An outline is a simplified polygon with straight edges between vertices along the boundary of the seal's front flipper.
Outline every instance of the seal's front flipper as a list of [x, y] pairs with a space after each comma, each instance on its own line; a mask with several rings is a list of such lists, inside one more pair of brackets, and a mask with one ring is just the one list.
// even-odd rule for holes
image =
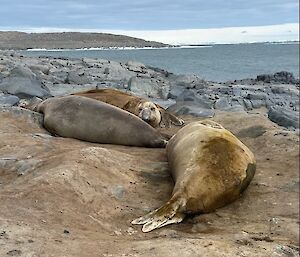
[[160, 109], [161, 117], [160, 127], [167, 127], [167, 128], [171, 127], [171, 123], [172, 124], [176, 126], [180, 126], [184, 125], [184, 120], [174, 115], [163, 109]]
[[145, 232], [149, 232], [157, 228], [159, 228], [165, 226], [169, 224], [177, 223], [181, 222], [184, 218], [185, 214], [182, 212], [185, 206], [185, 202], [183, 200], [179, 199], [173, 200], [171, 198], [171, 200], [161, 207], [155, 210], [144, 216], [132, 221], [131, 223], [134, 224], [143, 225], [142, 231]]

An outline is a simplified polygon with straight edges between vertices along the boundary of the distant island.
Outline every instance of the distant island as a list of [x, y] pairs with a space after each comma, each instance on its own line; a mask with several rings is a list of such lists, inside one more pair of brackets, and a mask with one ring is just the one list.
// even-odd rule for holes
[[7, 49], [15, 50], [38, 49], [69, 49], [92, 48], [112, 48], [133, 47], [137, 48], [150, 47], [156, 48], [163, 47], [168, 47], [169, 45], [153, 41], [148, 41], [141, 39], [127, 36], [104, 33], [91, 33], [73, 32], [51, 33], [28, 33], [12, 31], [0, 31], [0, 50], [9, 50]]

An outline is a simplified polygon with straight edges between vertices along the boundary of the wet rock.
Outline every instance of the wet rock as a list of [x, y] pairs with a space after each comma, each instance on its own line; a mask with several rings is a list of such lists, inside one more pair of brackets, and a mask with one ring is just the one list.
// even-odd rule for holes
[[41, 98], [45, 98], [51, 96], [48, 88], [42, 84], [40, 80], [36, 76], [29, 68], [21, 66], [16, 66], [10, 73], [8, 77], [4, 78], [0, 84], [0, 91], [11, 94], [16, 95], [20, 97], [31, 97], [36, 96]]
[[267, 83], [272, 83], [270, 82], [276, 83], [295, 84], [299, 84], [299, 80], [295, 79], [294, 75], [290, 72], [285, 71], [281, 71], [273, 74], [264, 74], [258, 75], [256, 79], [257, 81], [261, 81]]

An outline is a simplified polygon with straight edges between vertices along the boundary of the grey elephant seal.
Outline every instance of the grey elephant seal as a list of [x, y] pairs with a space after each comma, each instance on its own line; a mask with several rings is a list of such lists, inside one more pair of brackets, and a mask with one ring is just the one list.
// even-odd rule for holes
[[181, 126], [185, 123], [183, 120], [170, 113], [160, 106], [146, 99], [139, 97], [111, 88], [105, 89], [97, 89], [80, 92], [75, 93], [72, 95], [78, 95], [87, 97], [113, 105], [129, 112], [135, 115], [143, 120], [149, 124], [153, 127], [170, 127], [172, 123], [174, 126]]
[[44, 114], [44, 126], [51, 133], [64, 137], [74, 138], [90, 142], [147, 147], [165, 147], [166, 141], [162, 135], [149, 125], [130, 113], [108, 104], [88, 98], [80, 96], [64, 96], [51, 98], [31, 106], [31, 109]]
[[168, 160], [170, 168], [175, 184], [171, 198], [166, 204], [150, 213], [138, 219], [132, 221], [132, 224], [143, 224], [142, 232], [147, 232], [160, 227], [173, 223], [178, 223], [182, 221], [187, 214], [206, 213], [211, 212], [237, 199], [240, 195], [248, 186], [254, 175], [256, 167], [256, 162], [253, 153], [240, 141], [231, 133], [216, 122], [207, 120], [192, 123], [179, 130], [170, 140], [167, 145]]

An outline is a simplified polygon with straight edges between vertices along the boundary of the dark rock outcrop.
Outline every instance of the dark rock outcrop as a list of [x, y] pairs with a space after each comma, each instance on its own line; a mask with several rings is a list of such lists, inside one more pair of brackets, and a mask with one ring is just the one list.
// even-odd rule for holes
[[48, 88], [42, 84], [40, 80], [36, 76], [29, 68], [22, 66], [18, 66], [13, 68], [10, 73], [8, 77], [4, 78], [0, 83], [0, 91], [22, 97], [31, 97], [35, 96], [43, 98], [51, 96]]

